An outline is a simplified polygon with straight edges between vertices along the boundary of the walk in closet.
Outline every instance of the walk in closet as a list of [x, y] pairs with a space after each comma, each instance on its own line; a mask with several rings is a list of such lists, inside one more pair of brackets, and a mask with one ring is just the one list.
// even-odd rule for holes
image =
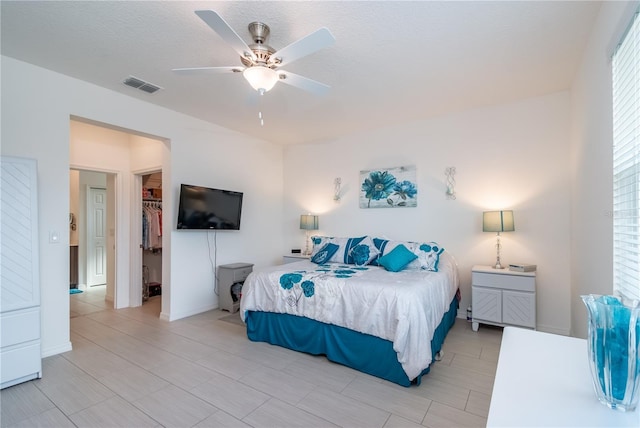
[[143, 296], [143, 303], [149, 300], [148, 299], [162, 294], [162, 187], [162, 176], [160, 172], [142, 176], [143, 207], [142, 208], [142, 242], [143, 258], [142, 275], [143, 285], [142, 290]]

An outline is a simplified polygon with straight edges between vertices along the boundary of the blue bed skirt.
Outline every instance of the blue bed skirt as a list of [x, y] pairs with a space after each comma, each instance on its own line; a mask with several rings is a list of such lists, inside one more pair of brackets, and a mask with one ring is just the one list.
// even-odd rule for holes
[[[420, 385], [421, 376], [429, 372], [429, 366], [415, 379], [409, 379], [399, 363], [391, 341], [358, 332], [342, 327], [328, 324], [295, 315], [263, 312], [247, 311], [245, 318], [248, 338], [253, 341], [265, 342], [298, 351], [316, 355], [325, 355], [330, 360], [371, 375], [385, 379], [403, 386]], [[437, 329], [431, 342], [432, 353], [434, 357], [440, 350], [448, 332], [455, 322], [458, 306], [458, 299], [454, 298]]]

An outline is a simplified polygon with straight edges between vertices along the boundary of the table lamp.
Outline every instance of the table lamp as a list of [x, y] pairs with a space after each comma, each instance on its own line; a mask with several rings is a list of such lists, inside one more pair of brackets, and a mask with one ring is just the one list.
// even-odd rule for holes
[[306, 235], [305, 250], [304, 255], [310, 255], [309, 242], [309, 235], [311, 230], [318, 230], [319, 226], [319, 220], [317, 215], [306, 214], [308, 215], [300, 215], [300, 229], [306, 231]]
[[496, 242], [497, 256], [496, 263], [493, 267], [496, 269], [504, 269], [500, 262], [500, 250], [501, 246], [500, 241], [500, 233], [514, 231], [514, 222], [513, 211], [510, 210], [506, 211], [488, 211], [483, 213], [483, 232], [497, 232], [497, 244]]

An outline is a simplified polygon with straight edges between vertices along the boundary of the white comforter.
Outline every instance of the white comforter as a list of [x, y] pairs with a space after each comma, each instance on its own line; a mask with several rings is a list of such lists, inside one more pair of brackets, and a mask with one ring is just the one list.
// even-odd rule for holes
[[308, 261], [304, 261], [271, 267], [255, 271], [249, 275], [242, 288], [240, 314], [244, 321], [246, 311], [260, 311], [292, 314], [347, 328], [391, 341], [401, 364], [409, 379], [415, 379], [432, 361], [430, 342], [436, 329], [454, 297], [459, 284], [457, 266], [452, 256], [445, 252], [440, 257], [439, 272], [408, 270], [395, 273], [373, 266], [366, 266], [360, 269], [352, 265], [331, 264], [320, 266]]

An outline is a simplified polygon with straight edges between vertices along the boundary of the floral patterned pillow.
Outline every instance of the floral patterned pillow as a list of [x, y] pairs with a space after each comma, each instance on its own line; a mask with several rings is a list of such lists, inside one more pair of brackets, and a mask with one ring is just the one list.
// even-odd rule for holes
[[330, 242], [334, 239], [333, 237], [321, 236], [311, 236], [311, 241], [313, 245], [311, 255], [312, 257], [316, 255], [319, 250], [323, 248], [326, 244]]
[[311, 257], [311, 261], [317, 264], [323, 264], [328, 263], [332, 256], [338, 251], [339, 247], [338, 245], [331, 243], [327, 243], [320, 249], [316, 253], [316, 254]]
[[369, 264], [372, 260], [378, 256], [379, 252], [375, 246], [372, 239], [367, 236], [349, 249], [349, 253], [347, 259], [347, 263], [354, 264], [358, 266], [364, 266]]
[[418, 257], [420, 263], [421, 269], [431, 271], [437, 272], [440, 256], [444, 250], [444, 248], [440, 247], [437, 243], [433, 242], [429, 242], [427, 243], [423, 243], [418, 246], [418, 251], [414, 252]]
[[399, 245], [403, 245], [417, 256], [417, 259], [408, 264], [404, 269], [419, 269], [438, 272], [439, 257], [445, 249], [434, 242], [421, 243], [408, 241], [394, 241], [377, 238], [373, 238], [373, 242], [379, 252], [379, 256], [372, 260], [371, 265], [378, 265], [378, 258], [387, 254]]
[[313, 243], [312, 258], [322, 250], [329, 243], [339, 246], [338, 250], [332, 255], [328, 262], [351, 264], [362, 266], [369, 264], [378, 255], [378, 251], [371, 238], [367, 236], [352, 238], [342, 238], [318, 236], [311, 237]]
[[[414, 242], [406, 241], [397, 241], [378, 238], [373, 238], [373, 242], [379, 253], [379, 255], [369, 264], [374, 265], [379, 265], [378, 260], [381, 257], [389, 253], [393, 250], [400, 245], [404, 245], [410, 252], [416, 253], [418, 248], [418, 244]], [[414, 260], [405, 268], [410, 269], [419, 269], [420, 267], [418, 260]]]

